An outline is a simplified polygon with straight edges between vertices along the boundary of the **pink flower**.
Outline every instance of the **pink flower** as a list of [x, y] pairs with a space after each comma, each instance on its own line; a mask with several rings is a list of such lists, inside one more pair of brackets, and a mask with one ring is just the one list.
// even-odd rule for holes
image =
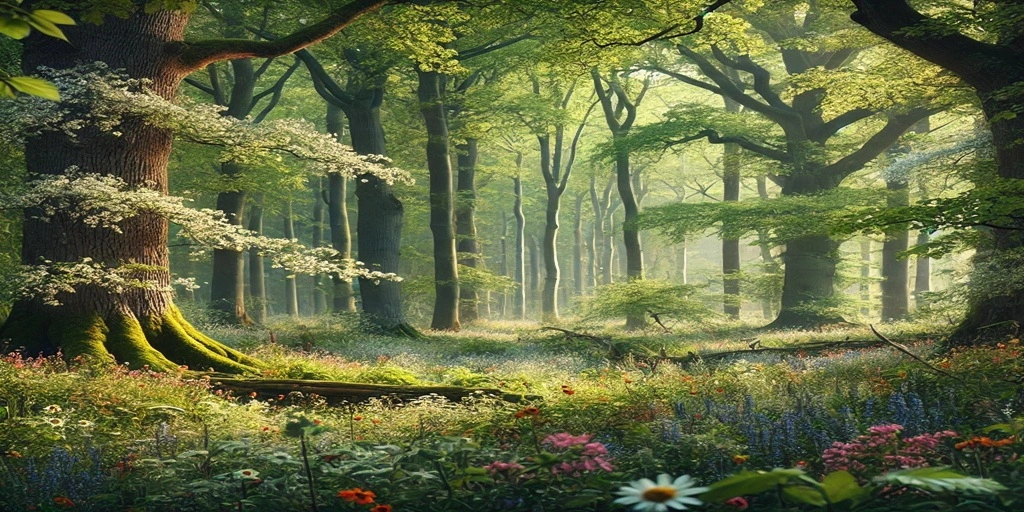
[[725, 501], [724, 504], [731, 506], [736, 507], [736, 509], [741, 511], [746, 509], [749, 507], [749, 503], [742, 497], [735, 497]]

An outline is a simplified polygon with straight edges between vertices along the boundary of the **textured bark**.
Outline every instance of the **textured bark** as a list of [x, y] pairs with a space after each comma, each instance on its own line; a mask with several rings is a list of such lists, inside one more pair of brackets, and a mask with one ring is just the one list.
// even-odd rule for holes
[[[327, 202], [328, 218], [332, 248], [339, 252], [342, 258], [351, 258], [352, 240], [347, 205], [347, 177], [332, 172], [328, 177]], [[333, 313], [352, 312], [356, 311], [355, 299], [351, 280], [342, 279], [337, 275], [332, 275], [333, 298], [332, 309]], [[326, 118], [326, 125], [328, 132], [334, 134], [340, 142], [343, 137], [342, 109], [328, 102]]]
[[[909, 236], [906, 224], [893, 225], [885, 231], [886, 238], [883, 244], [882, 255], [882, 292], [881, 317], [883, 321], [904, 319], [909, 313], [909, 261], [904, 257], [898, 256], [909, 248]], [[902, 180], [887, 181], [887, 190], [889, 194], [886, 205], [890, 208], [909, 205], [909, 192], [907, 182]]]
[[[170, 370], [183, 363], [200, 368], [212, 367], [225, 371], [249, 371], [260, 364], [203, 336], [181, 318], [167, 289], [169, 281], [166, 219], [148, 214], [128, 219], [121, 224], [123, 234], [58, 218], [48, 222], [37, 218], [34, 211], [25, 212], [22, 259], [25, 264], [36, 264], [42, 259], [58, 262], [75, 262], [87, 258], [112, 267], [131, 262], [147, 266], [136, 277], [156, 283], [157, 288], [132, 288], [120, 294], [85, 285], [72, 294], [61, 294], [59, 307], [28, 300], [18, 301], [0, 332], [0, 336], [26, 345], [27, 353], [55, 353], [59, 348], [67, 358], [82, 355], [105, 360], [111, 356], [134, 367], [146, 365], [158, 370]], [[43, 65], [57, 69], [68, 69], [80, 61], [106, 61], [112, 69], [123, 69], [131, 77], [151, 79], [154, 92], [172, 99], [180, 80], [174, 55], [166, 52], [166, 43], [181, 40], [188, 16], [177, 12], [160, 12], [150, 15], [137, 13], [126, 19], [107, 18], [102, 25], [67, 27], [64, 32], [75, 44], [71, 52], [66, 42], [33, 35], [26, 42], [23, 63], [27, 71]], [[115, 175], [132, 186], [146, 186], [166, 194], [168, 160], [173, 134], [136, 120], [127, 120], [121, 137], [114, 137], [91, 127], [83, 128], [75, 141], [58, 132], [31, 138], [24, 152], [29, 173], [59, 175], [74, 165], [85, 172]]]
[[451, 166], [447, 114], [444, 101], [446, 78], [438, 72], [417, 70], [418, 80], [418, 97], [427, 132], [426, 158], [429, 173], [430, 215], [430, 224], [433, 241], [435, 291], [435, 301], [431, 325], [431, 329], [456, 331], [460, 329], [459, 308], [460, 293], [458, 276], [453, 209], [453, 175]]
[[[545, 275], [541, 298], [541, 313], [542, 321], [549, 321], [559, 318], [557, 293], [560, 277], [560, 272], [557, 249], [557, 236], [559, 228], [559, 218], [561, 191], [556, 188], [548, 187], [545, 206], [545, 222], [542, 249], [543, 260]], [[542, 144], [542, 159], [545, 149]]]
[[[255, 322], [262, 323], [266, 321], [268, 310], [268, 304], [266, 292], [266, 281], [264, 263], [264, 258], [256, 251], [248, 251], [249, 280], [249, 310]], [[263, 194], [256, 194], [253, 198], [253, 204], [250, 209], [248, 229], [258, 234], [263, 234]]]
[[522, 160], [522, 154], [518, 153], [516, 161], [517, 166], [516, 175], [513, 179], [514, 197], [513, 212], [516, 222], [516, 232], [514, 250], [514, 278], [516, 286], [513, 303], [514, 314], [517, 319], [524, 320], [526, 316], [526, 298], [527, 294], [526, 279], [526, 260], [525, 247], [526, 243], [525, 232], [525, 217], [523, 211], [523, 197], [522, 182], [520, 177]]
[[[475, 176], [478, 157], [478, 139], [470, 138], [463, 144], [456, 146], [458, 171], [456, 192], [457, 196], [455, 212], [457, 245], [457, 252], [460, 256], [459, 263], [467, 267], [474, 268], [478, 267], [480, 260], [480, 251], [478, 242], [475, 216], [476, 208], [476, 189]], [[460, 322], [473, 322], [480, 317], [478, 293], [474, 286], [462, 282], [460, 286]]]

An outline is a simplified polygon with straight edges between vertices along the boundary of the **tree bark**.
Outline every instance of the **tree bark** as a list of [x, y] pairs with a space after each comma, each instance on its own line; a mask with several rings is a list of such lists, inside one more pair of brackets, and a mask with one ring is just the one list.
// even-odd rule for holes
[[[323, 246], [324, 222], [324, 194], [326, 191], [323, 186], [323, 180], [319, 177], [315, 177], [310, 179], [311, 188], [313, 192], [313, 210], [311, 230], [311, 241], [314, 248]], [[327, 312], [327, 299], [322, 274], [312, 276], [312, 291], [313, 313], [319, 315]]]
[[[169, 289], [167, 219], [147, 213], [121, 222], [122, 233], [57, 219], [48, 223], [29, 210], [25, 214], [22, 261], [32, 266], [43, 260], [58, 262], [80, 262], [84, 257], [113, 268], [129, 262], [147, 266], [134, 277], [154, 283], [156, 288], [132, 288], [120, 294], [95, 286], [81, 286], [75, 293], [59, 295], [60, 307], [33, 300], [17, 301], [1, 331], [0, 336], [26, 344], [27, 354], [62, 352], [67, 358], [115, 359], [136, 368], [146, 365], [155, 370], [174, 370], [180, 363], [196, 368], [238, 372], [253, 371], [260, 363], [201, 334], [186, 322], [174, 304]], [[181, 41], [188, 18], [182, 12], [162, 11], [152, 14], [138, 12], [125, 19], [107, 17], [102, 25], [70, 26], [63, 31], [74, 44], [72, 52], [65, 42], [35, 35], [26, 40], [23, 63], [26, 70], [33, 71], [39, 66], [68, 70], [80, 62], [104, 61], [113, 69], [121, 69], [131, 77], [150, 79], [153, 92], [172, 99], [182, 77], [175, 53], [167, 51], [167, 43]], [[122, 137], [113, 137], [92, 126], [81, 129], [75, 140], [57, 131], [31, 138], [24, 149], [28, 172], [38, 175], [58, 175], [75, 166], [82, 171], [116, 176], [131, 186], [150, 188], [167, 193], [167, 167], [173, 133], [150, 126], [135, 118], [125, 121]]]
[[[299, 316], [298, 292], [297, 287], [297, 276], [284, 269], [284, 297], [287, 314], [294, 318]], [[285, 239], [295, 239], [295, 235], [293, 213], [292, 202], [288, 201], [287, 208], [283, 216], [283, 234]]]
[[514, 314], [517, 319], [526, 320], [526, 298], [527, 294], [526, 277], [526, 261], [525, 247], [526, 243], [525, 232], [525, 217], [523, 211], [523, 194], [521, 175], [522, 154], [518, 152], [516, 161], [517, 167], [516, 174], [513, 179], [514, 197], [513, 212], [516, 222], [516, 232], [514, 250], [514, 278], [516, 286], [513, 304]]
[[[914, 289], [915, 307], [920, 308], [928, 303], [924, 295], [931, 290], [931, 262], [930, 258], [919, 256], [915, 260], [916, 264], [915, 269], [915, 280]], [[916, 245], [923, 246], [929, 242], [929, 236], [927, 232], [922, 231], [917, 234]]]
[[435, 300], [431, 329], [456, 331], [460, 329], [459, 308], [460, 293], [458, 276], [453, 209], [453, 175], [451, 167], [447, 115], [444, 102], [445, 76], [435, 71], [423, 71], [418, 69], [418, 98], [428, 137], [426, 148], [427, 165], [429, 171], [430, 221], [433, 243], [435, 290]]
[[[501, 213], [501, 234], [499, 248], [499, 274], [504, 277], [509, 277], [508, 254], [508, 234], [509, 236], [507, 213], [503, 210]], [[508, 313], [509, 294], [505, 290], [500, 295], [498, 304], [499, 312], [499, 316], [504, 319]]]
[[[741, 270], [739, 239], [734, 237], [723, 236], [722, 241], [723, 298], [723, 311], [728, 318], [739, 319], [741, 306], [739, 274]], [[723, 200], [727, 202], [738, 202], [740, 197], [741, 166], [742, 150], [736, 143], [723, 144], [723, 181], [724, 191]], [[727, 97], [723, 97], [727, 111], [737, 113], [741, 111], [741, 106], [733, 100]], [[723, 230], [728, 232], [728, 226], [724, 226]]]
[[585, 244], [583, 233], [583, 208], [584, 194], [577, 194], [575, 205], [574, 232], [573, 268], [574, 290], [576, 296], [582, 296], [585, 288], [584, 281], [584, 255], [586, 248], [589, 244]]
[[[476, 192], [475, 175], [478, 156], [478, 141], [474, 138], [468, 138], [464, 144], [456, 146], [458, 174], [456, 191], [457, 193], [455, 215], [457, 246], [460, 264], [474, 269], [478, 267], [480, 260], [480, 251], [478, 241], [475, 215], [476, 207]], [[480, 318], [478, 293], [474, 286], [464, 283], [460, 283], [460, 321], [472, 322]]]
[[[332, 248], [338, 252], [342, 258], [351, 258], [352, 240], [347, 206], [348, 186], [347, 178], [337, 173], [332, 173], [328, 176], [327, 207], [331, 241]], [[355, 297], [352, 282], [337, 275], [332, 275], [333, 295], [332, 312], [337, 313], [356, 312]], [[328, 102], [326, 117], [326, 127], [328, 132], [334, 135], [340, 142], [343, 138], [342, 108]]]
[[[883, 244], [882, 255], [882, 293], [881, 316], [883, 321], [904, 319], [909, 313], [909, 260], [898, 256], [909, 248], [909, 235], [905, 224], [893, 225], [885, 231], [886, 238]], [[891, 208], [909, 205], [909, 194], [908, 185], [905, 180], [892, 180], [887, 182], [887, 206]]]
[[864, 316], [870, 315], [872, 308], [871, 301], [872, 297], [871, 293], [872, 253], [872, 243], [869, 238], [865, 238], [860, 241], [860, 269], [859, 296], [861, 303], [860, 314]]
[[[541, 303], [541, 317], [544, 322], [555, 320], [559, 317], [557, 293], [560, 276], [560, 270], [558, 262], [557, 245], [557, 235], [559, 227], [559, 216], [561, 192], [556, 186], [553, 190], [549, 185], [547, 189], [545, 212], [545, 225], [542, 246], [542, 250], [545, 275]], [[542, 152], [546, 151], [542, 143]]]
[[[248, 252], [249, 280], [249, 290], [250, 296], [249, 309], [252, 313], [255, 322], [262, 323], [266, 321], [268, 304], [266, 292], [266, 281], [263, 256], [257, 251], [252, 250]], [[248, 229], [253, 232], [261, 235], [263, 231], [263, 196], [261, 192], [252, 196], [253, 203], [250, 209]]]

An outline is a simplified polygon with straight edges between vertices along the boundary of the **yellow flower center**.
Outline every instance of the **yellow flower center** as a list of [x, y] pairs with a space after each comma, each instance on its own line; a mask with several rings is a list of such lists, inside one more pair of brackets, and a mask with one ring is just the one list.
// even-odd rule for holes
[[656, 486], [648, 489], [643, 492], [642, 497], [645, 501], [659, 503], [663, 503], [670, 500], [676, 496], [676, 488], [669, 486]]

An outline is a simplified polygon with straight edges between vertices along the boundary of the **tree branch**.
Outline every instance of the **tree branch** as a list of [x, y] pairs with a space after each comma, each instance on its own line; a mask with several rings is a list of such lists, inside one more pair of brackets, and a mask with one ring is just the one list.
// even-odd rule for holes
[[293, 53], [325, 39], [338, 32], [360, 16], [377, 10], [389, 0], [355, 0], [329, 13], [325, 19], [281, 38], [269, 41], [258, 41], [239, 39], [215, 39], [199, 41], [191, 43], [183, 42], [170, 43], [169, 51], [178, 54], [178, 72], [184, 76], [213, 62], [242, 58], [269, 58]]
[[681, 24], [674, 24], [664, 29], [642, 39], [630, 42], [595, 43], [596, 47], [603, 48], [618, 46], [641, 46], [649, 42], [657, 40], [669, 40], [697, 33], [704, 28], [704, 17], [731, 2], [731, 0], [717, 0], [705, 8], [696, 16], [690, 19], [694, 22], [694, 28], [687, 31], [674, 34], [670, 34], [681, 27]]
[[270, 100], [265, 108], [253, 119], [253, 123], [257, 124], [263, 121], [266, 117], [278, 104], [281, 98], [285, 83], [301, 64], [300, 60], [296, 58], [291, 66], [287, 69], [273, 86], [260, 94], [258, 99], [254, 95], [252, 107], [255, 107], [258, 101], [269, 91], [272, 95]]
[[874, 115], [877, 111], [862, 108], [850, 110], [839, 115], [827, 122], [822, 124], [819, 128], [808, 135], [811, 140], [822, 143], [834, 135], [841, 129], [858, 121]]
[[840, 181], [850, 174], [860, 169], [887, 149], [894, 143], [909, 129], [920, 120], [938, 111], [933, 109], [917, 108], [905, 113], [890, 117], [886, 125], [866, 141], [860, 148], [821, 170], [822, 174]]
[[734, 143], [745, 149], [771, 159], [784, 163], [788, 163], [792, 161], [791, 157], [787, 152], [758, 144], [745, 137], [739, 136], [722, 136], [712, 129], [705, 129], [693, 135], [678, 139], [671, 139], [665, 142], [667, 147], [683, 144], [705, 138], [711, 143], [716, 144]]

